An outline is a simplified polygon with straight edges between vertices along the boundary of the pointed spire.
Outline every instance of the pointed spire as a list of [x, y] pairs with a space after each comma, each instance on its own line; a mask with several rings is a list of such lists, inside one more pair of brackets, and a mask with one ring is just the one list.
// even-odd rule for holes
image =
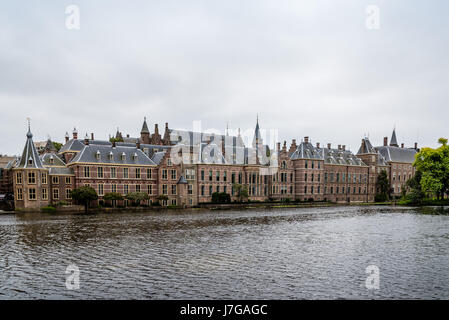
[[146, 117], [144, 117], [144, 122], [141, 130], [141, 134], [148, 134], [150, 133], [148, 127], [146, 120]]
[[253, 140], [253, 147], [257, 147], [259, 145], [263, 144], [263, 143], [262, 139], [260, 135], [260, 131], [258, 119], [258, 114], [257, 116], [257, 120], [256, 125], [255, 132]]
[[28, 122], [28, 131], [26, 135], [27, 138], [25, 146], [23, 151], [22, 156], [18, 165], [17, 168], [23, 168], [23, 169], [27, 168], [44, 169], [42, 163], [32, 139], [33, 135], [31, 132], [30, 125], [30, 120], [31, 119], [27, 118]]
[[229, 128], [228, 123], [227, 121], [226, 130], [226, 136], [229, 136]]
[[397, 139], [395, 129], [395, 127], [394, 127], [392, 135], [390, 142], [390, 146], [399, 147], [398, 142], [397, 144]]

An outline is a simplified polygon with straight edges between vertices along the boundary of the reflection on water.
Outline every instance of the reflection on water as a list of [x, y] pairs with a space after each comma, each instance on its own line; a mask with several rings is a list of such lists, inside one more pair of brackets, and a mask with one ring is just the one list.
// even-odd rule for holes
[[[0, 299], [17, 298], [41, 298], [184, 299], [232, 298], [247, 299], [328, 299], [449, 298], [449, 208], [429, 207], [425, 208], [359, 207], [290, 208], [271, 210], [160, 212], [85, 215], [25, 214], [0, 214]], [[80, 289], [72, 291], [65, 288], [65, 270], [69, 264], [76, 264], [80, 270]], [[365, 267], [376, 264], [380, 269], [380, 290], [368, 290], [365, 286]]]

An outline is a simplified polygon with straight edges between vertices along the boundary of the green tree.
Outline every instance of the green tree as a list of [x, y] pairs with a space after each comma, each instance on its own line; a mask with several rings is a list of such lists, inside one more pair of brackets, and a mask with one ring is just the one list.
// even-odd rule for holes
[[109, 192], [111, 193], [106, 193], [103, 197], [104, 200], [107, 201], [116, 201], [123, 200], [123, 196], [119, 193], [115, 192]]
[[410, 179], [406, 182], [406, 186], [407, 192], [405, 199], [410, 201], [413, 204], [421, 204], [425, 197], [425, 193], [422, 190], [421, 182], [422, 176], [422, 172], [420, 171], [416, 171], [415, 176]]
[[141, 201], [144, 201], [149, 199], [149, 197], [147, 193], [141, 192], [130, 192], [126, 197], [127, 199], [132, 201], [132, 202], [138, 206], [140, 206]]
[[53, 143], [53, 144], [58, 152], [59, 152], [59, 151], [63, 145], [62, 143], [54, 142]]
[[387, 172], [383, 169], [378, 175], [376, 183], [376, 191], [375, 200], [376, 202], [380, 202], [388, 200], [391, 192], [390, 183], [388, 179]]
[[123, 138], [118, 137], [120, 138], [118, 138], [112, 137], [108, 140], [112, 143], [121, 142], [123, 142]]
[[88, 186], [82, 186], [71, 191], [70, 193], [72, 198], [85, 206], [85, 211], [87, 214], [89, 206], [89, 205], [91, 201], [99, 199], [98, 198], [98, 196], [96, 192], [92, 187]]
[[243, 199], [247, 199], [249, 196], [247, 187], [243, 185], [239, 184], [234, 184], [234, 189], [236, 194], [239, 199], [240, 202], [244, 201], [243, 200]]
[[444, 138], [440, 138], [438, 141], [441, 145], [438, 149], [426, 148], [422, 148], [419, 153], [416, 153], [414, 165], [418, 171], [422, 171], [422, 176], [420, 180], [422, 191], [436, 195], [437, 199], [444, 198], [444, 195], [448, 193], [449, 189], [449, 151], [448, 140]]
[[212, 195], [212, 202], [217, 203], [227, 203], [231, 202], [231, 198], [229, 194], [224, 192], [214, 192]]
[[168, 199], [168, 196], [164, 195], [160, 195], [156, 198], [159, 202], [168, 201], [169, 197]]

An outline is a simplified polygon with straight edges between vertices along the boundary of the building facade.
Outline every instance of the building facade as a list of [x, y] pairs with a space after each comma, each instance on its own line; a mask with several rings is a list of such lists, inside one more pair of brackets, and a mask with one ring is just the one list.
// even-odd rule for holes
[[[16, 209], [35, 209], [50, 205], [73, 203], [70, 191], [81, 186], [91, 186], [96, 190], [101, 204], [106, 193], [119, 193], [125, 197], [132, 192], [143, 192], [148, 194], [147, 206], [158, 201], [161, 205], [190, 206], [211, 202], [213, 193], [229, 193], [232, 202], [242, 200], [237, 189], [246, 189], [248, 201], [295, 200], [299, 201], [362, 202], [375, 201], [377, 175], [385, 169], [391, 183], [392, 195], [400, 196], [407, 180], [414, 176], [413, 160], [418, 150], [416, 143], [414, 148], [399, 147], [394, 129], [389, 146], [385, 137], [383, 146], [373, 147], [368, 138], [363, 138], [357, 154], [352, 153], [344, 144], [332, 149], [331, 143], [321, 147], [320, 142], [313, 145], [309, 137], [304, 137], [298, 145], [294, 138], [288, 148], [286, 141], [271, 150], [263, 141], [258, 120], [255, 128], [253, 140], [250, 146], [245, 146], [240, 133], [236, 136], [214, 134], [170, 129], [167, 122], [162, 137], [156, 124], [152, 135], [145, 119], [139, 137], [124, 136], [117, 130], [114, 140], [95, 140], [93, 134], [79, 140], [76, 128], [72, 131], [72, 138], [66, 133], [64, 146], [57, 152], [50, 138], [38, 152], [29, 129], [27, 134], [22, 156], [9, 162], [1, 174], [6, 178], [13, 193]], [[128, 201], [124, 200], [114, 204], [127, 206]]]

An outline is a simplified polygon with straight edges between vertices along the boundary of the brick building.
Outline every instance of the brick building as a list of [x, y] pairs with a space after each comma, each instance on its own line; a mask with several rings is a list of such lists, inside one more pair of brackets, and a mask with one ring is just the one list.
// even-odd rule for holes
[[[3, 174], [9, 182], [9, 187], [14, 193], [16, 209], [35, 209], [47, 205], [61, 203], [71, 203], [70, 190], [87, 184], [95, 189], [101, 202], [105, 193], [116, 192], [125, 196], [132, 192], [144, 192], [150, 195], [146, 205], [163, 198], [161, 205], [193, 206], [212, 201], [212, 194], [216, 192], [228, 193], [233, 201], [239, 201], [235, 185], [241, 185], [248, 190], [248, 199], [252, 201], [285, 200], [347, 202], [367, 202], [375, 200], [377, 175], [383, 170], [387, 172], [394, 195], [399, 195], [406, 181], [414, 175], [413, 163], [417, 148], [405, 148], [398, 145], [395, 130], [388, 146], [386, 137], [383, 146], [373, 147], [368, 138], [363, 138], [358, 153], [354, 154], [343, 145], [333, 148], [330, 143], [325, 147], [317, 143], [313, 145], [309, 137], [304, 137], [299, 145], [294, 138], [288, 148], [286, 141], [270, 150], [263, 140], [257, 119], [253, 140], [250, 146], [245, 146], [240, 133], [236, 136], [225, 135], [170, 129], [167, 122], [162, 137], [156, 124], [152, 134], [145, 118], [138, 138], [124, 136], [117, 130], [115, 141], [95, 140], [93, 133], [79, 140], [76, 128], [72, 131], [72, 139], [66, 132], [65, 143], [58, 153], [49, 138], [39, 154], [32, 140], [33, 135], [29, 129], [22, 156], [9, 163]], [[123, 200], [118, 205], [127, 205], [127, 200]]]

